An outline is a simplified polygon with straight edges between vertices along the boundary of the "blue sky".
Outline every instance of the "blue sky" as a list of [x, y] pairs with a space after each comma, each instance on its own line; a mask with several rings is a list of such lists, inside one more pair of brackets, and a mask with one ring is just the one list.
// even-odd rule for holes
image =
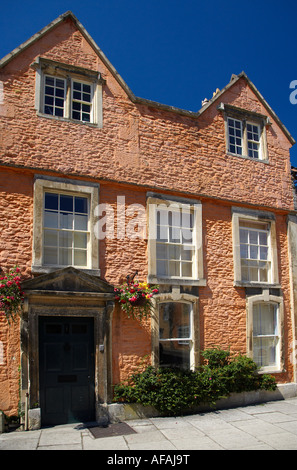
[[[250, 0], [245, 2], [236, 0], [97, 0], [52, 0], [48, 3], [35, 0], [2, 1], [0, 7], [0, 57], [4, 56], [67, 10], [71, 10], [77, 17], [120, 74], [136, 96], [193, 111], [200, 110], [202, 99], [211, 97], [216, 88], [222, 89], [230, 80], [231, 75], [244, 71], [258, 89], [297, 142], [297, 104], [290, 103], [290, 83], [297, 78], [297, 44], [297, 0]], [[297, 143], [291, 150], [291, 163], [297, 167]]]

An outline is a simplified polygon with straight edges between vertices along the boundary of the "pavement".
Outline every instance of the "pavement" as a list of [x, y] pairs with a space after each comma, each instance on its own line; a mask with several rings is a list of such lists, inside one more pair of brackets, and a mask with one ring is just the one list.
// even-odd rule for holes
[[[90, 429], [79, 423], [43, 428], [32, 431], [21, 431], [17, 430], [6, 433], [0, 434], [0, 450], [91, 450], [112, 451], [110, 459], [120, 459], [121, 451], [150, 451], [154, 450], [177, 453], [177, 451], [186, 458], [187, 451], [196, 450], [297, 450], [297, 397], [277, 401], [273, 401], [262, 404], [251, 405], [230, 409], [213, 411], [178, 417], [158, 417], [127, 421], [126, 423], [131, 428], [133, 433], [107, 437], [95, 438]], [[112, 463], [125, 463], [113, 461]], [[134, 466], [138, 466], [136, 460]]]

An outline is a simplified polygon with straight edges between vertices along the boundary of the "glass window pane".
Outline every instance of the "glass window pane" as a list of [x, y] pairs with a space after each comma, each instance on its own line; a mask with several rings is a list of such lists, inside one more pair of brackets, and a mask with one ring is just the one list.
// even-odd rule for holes
[[266, 245], [267, 247], [268, 243], [268, 236], [267, 232], [259, 232], [259, 241], [260, 245]]
[[66, 229], [70, 229], [70, 231], [73, 227], [73, 215], [70, 213], [60, 213], [60, 228]]
[[74, 229], [77, 230], [82, 230], [87, 231], [88, 225], [88, 217], [85, 215], [75, 215], [74, 218]]
[[175, 261], [169, 261], [169, 275], [172, 276], [179, 277], [181, 275], [180, 270], [180, 263]]
[[83, 84], [83, 91], [90, 94], [91, 92], [91, 86], [87, 84]]
[[57, 247], [58, 245], [58, 232], [54, 230], [45, 230], [44, 233], [44, 242], [45, 246]]
[[240, 229], [240, 242], [243, 243], [248, 243], [248, 230], [244, 229]]
[[72, 105], [73, 110], [78, 111], [82, 110], [81, 109], [81, 104], [78, 102], [73, 102]]
[[167, 242], [168, 240], [168, 227], [166, 226], [159, 226], [158, 224], [157, 229], [157, 240], [160, 241]]
[[88, 199], [84, 197], [75, 197], [75, 212], [87, 214], [88, 212]]
[[259, 280], [259, 273], [258, 268], [252, 267], [250, 267], [249, 270], [249, 280], [252, 282], [258, 282]]
[[158, 242], [156, 246], [157, 252], [157, 259], [168, 259], [168, 246], [164, 244], [159, 243]]
[[182, 231], [182, 243], [191, 243], [192, 241], [193, 234], [191, 229], [187, 229], [183, 228]]
[[46, 85], [50, 85], [53, 86], [54, 84], [54, 77], [47, 76], [46, 75], [45, 80]]
[[54, 88], [49, 86], [46, 86], [45, 89], [45, 94], [48, 95], [54, 96]]
[[268, 247], [262, 247], [261, 245], [260, 250], [260, 259], [263, 260], [267, 260], [268, 258]]
[[250, 248], [250, 258], [253, 259], [258, 259], [258, 246], [255, 245], [251, 245]]
[[52, 106], [54, 102], [54, 97], [52, 96], [45, 96], [45, 103], [46, 105], [50, 105]]
[[64, 110], [60, 108], [56, 108], [55, 111], [55, 115], [61, 117], [63, 117], [64, 111]]
[[174, 341], [169, 342], [159, 342], [159, 363], [161, 367], [179, 367], [183, 369], [190, 369], [190, 344], [185, 344], [182, 342]]
[[70, 249], [64, 248], [60, 248], [59, 251], [59, 263], [60, 265], [67, 266], [72, 265], [72, 250]]
[[169, 216], [168, 211], [159, 209], [158, 211], [157, 209], [157, 223], [158, 225], [167, 226], [169, 225]]
[[169, 259], [172, 260], [180, 260], [180, 253], [181, 247], [177, 245], [169, 245]]
[[253, 359], [259, 367], [272, 366], [276, 366], [276, 346], [277, 342], [276, 338], [254, 338], [253, 353]]
[[264, 269], [260, 269], [260, 282], [268, 282], [268, 269], [266, 268]]
[[159, 336], [160, 340], [159, 345], [159, 360], [161, 366], [170, 366], [186, 368], [190, 368], [190, 354], [192, 345], [191, 336], [191, 304], [168, 302], [160, 304], [159, 309]]
[[86, 249], [87, 247], [87, 234], [85, 233], [74, 233], [74, 247], [77, 248], [82, 248]]
[[47, 209], [58, 210], [58, 195], [56, 194], [49, 193], [45, 193], [45, 208]]
[[170, 225], [169, 230], [169, 241], [172, 243], [181, 243], [181, 237], [180, 228], [178, 227], [171, 227]]
[[90, 115], [85, 113], [82, 113], [82, 121], [89, 122], [90, 122]]
[[268, 303], [269, 304], [256, 304], [254, 311], [253, 317], [254, 329], [254, 335], [267, 335], [276, 334], [276, 322], [277, 318], [276, 313], [276, 306]]
[[168, 262], [164, 260], [157, 260], [157, 275], [162, 276], [168, 276]]
[[182, 276], [185, 277], [192, 277], [192, 263], [182, 263]]
[[59, 98], [55, 98], [55, 106], [62, 108], [64, 103], [63, 99]]
[[81, 100], [81, 92], [77, 91], [73, 91], [73, 98], [79, 100]]
[[259, 303], [254, 305], [253, 316], [253, 358], [259, 367], [276, 365], [276, 349], [278, 341], [277, 308], [277, 304], [267, 303]]
[[74, 250], [74, 265], [77, 266], [86, 266], [87, 264], [87, 252], [85, 251], [78, 250]]
[[72, 114], [72, 118], [76, 120], [80, 120], [80, 112], [73, 111]]
[[[83, 93], [82, 98], [82, 100], [88, 103], [89, 102], [91, 102], [91, 95], [86, 93]], [[90, 111], [90, 105], [86, 104], [83, 105], [83, 110], [86, 111]]]
[[51, 248], [45, 247], [44, 250], [44, 264], [47, 265], [57, 265], [58, 263], [58, 253], [56, 248]]
[[258, 244], [258, 232], [256, 231], [251, 231], [253, 230], [249, 231], [249, 240], [251, 244]]
[[193, 220], [194, 218], [192, 213], [187, 212], [183, 211], [181, 215], [181, 226], [186, 229], [194, 228], [193, 227]]
[[[160, 339], [166, 340], [164, 339], [185, 338], [191, 338], [191, 306], [190, 304], [175, 302], [167, 302], [159, 304], [159, 317]], [[186, 331], [188, 336], [179, 336], [181, 330]]]
[[248, 245], [240, 245], [240, 254], [241, 258], [246, 258], [244, 259], [248, 258]]
[[192, 261], [193, 255], [193, 246], [189, 245], [187, 246], [183, 246], [181, 249], [181, 259], [185, 261]]
[[44, 218], [44, 227], [49, 228], [58, 228], [58, 213], [47, 211], [45, 211]]
[[242, 265], [241, 270], [241, 276], [243, 281], [248, 281], [249, 279], [249, 272], [247, 267]]
[[60, 210], [63, 211], [73, 212], [73, 196], [64, 195], [60, 195]]
[[65, 84], [64, 80], [60, 79], [57, 78], [56, 81], [56, 87], [64, 89]]
[[62, 247], [67, 248], [71, 248], [72, 246], [72, 241], [73, 235], [72, 237], [72, 232], [62, 231], [60, 231], [59, 234], [59, 246]]

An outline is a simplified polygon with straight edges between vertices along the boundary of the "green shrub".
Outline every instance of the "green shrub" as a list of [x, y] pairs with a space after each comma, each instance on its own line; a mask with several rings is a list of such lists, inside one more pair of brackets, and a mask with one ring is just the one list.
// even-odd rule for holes
[[251, 359], [243, 355], [239, 355], [232, 358], [229, 351], [224, 351], [217, 348], [205, 350], [202, 354], [206, 362], [196, 371], [184, 370], [176, 368], [156, 368], [149, 366], [143, 371], [132, 374], [126, 382], [114, 386], [114, 401], [122, 401], [130, 403], [140, 403], [145, 406], [149, 405], [154, 407], [163, 414], [174, 415], [187, 411], [200, 404], [214, 404], [218, 399], [226, 397], [232, 393], [262, 389], [267, 390], [276, 390], [276, 383], [274, 377], [266, 374], [262, 375], [257, 374], [257, 366]]

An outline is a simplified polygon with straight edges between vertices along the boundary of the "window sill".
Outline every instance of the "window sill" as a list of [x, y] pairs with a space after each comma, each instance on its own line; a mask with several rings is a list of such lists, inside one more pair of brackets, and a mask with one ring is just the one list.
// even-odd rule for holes
[[39, 112], [37, 112], [37, 116], [44, 118], [45, 118], [56, 121], [65, 122], [76, 124], [84, 125], [89, 127], [96, 128], [100, 128], [99, 124], [85, 121], [76, 120], [69, 118], [64, 117], [54, 116], [47, 114]]
[[258, 369], [257, 373], [260, 374], [276, 374], [285, 372], [279, 367], [272, 367], [266, 366], [268, 367], [263, 367], [259, 369]]
[[206, 286], [206, 279], [193, 279], [173, 278], [163, 278], [152, 275], [148, 275], [148, 282], [152, 284], [159, 284], [165, 285], [163, 284], [186, 286]]
[[[31, 269], [33, 274], [48, 274], [65, 268], [68, 266], [42, 266], [32, 265]], [[100, 277], [100, 269], [93, 269], [76, 267], [76, 269], [77, 269], [85, 273], [93, 276]]]
[[281, 287], [282, 286], [278, 283], [271, 283], [257, 282], [239, 281], [234, 281], [233, 285], [236, 287], [252, 287], [269, 288], [273, 288], [280, 289]]
[[237, 157], [242, 159], [247, 160], [259, 162], [266, 164], [269, 164], [269, 160], [267, 159], [259, 159], [243, 155], [235, 154], [228, 151], [225, 153], [229, 156]]

